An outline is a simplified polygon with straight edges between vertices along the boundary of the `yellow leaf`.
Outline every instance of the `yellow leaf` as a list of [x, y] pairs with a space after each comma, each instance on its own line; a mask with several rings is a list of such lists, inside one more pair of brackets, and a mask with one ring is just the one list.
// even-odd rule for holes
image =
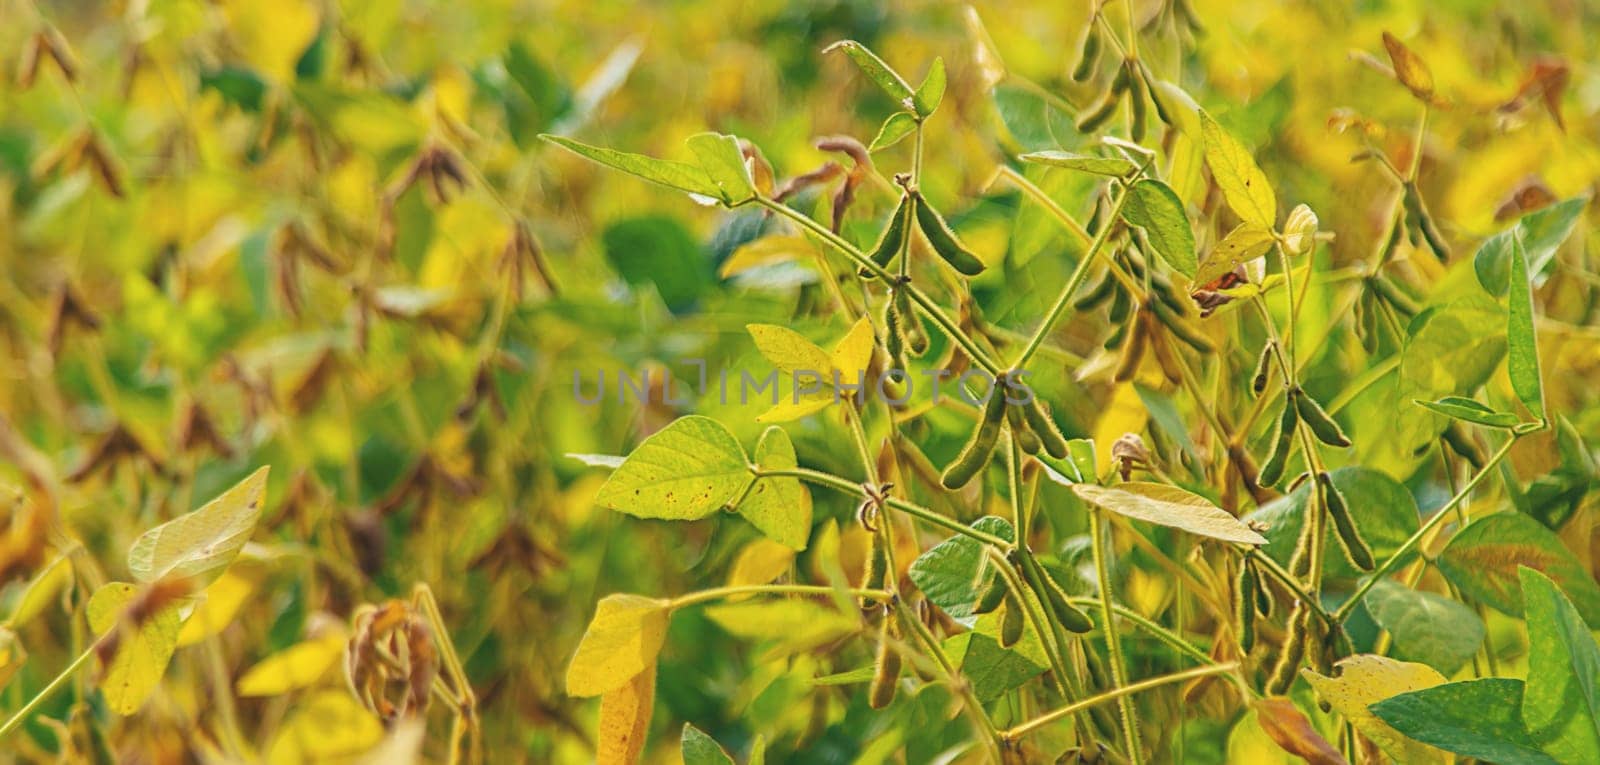
[[832, 359], [827, 353], [798, 333], [785, 327], [762, 324], [751, 324], [746, 327], [753, 339], [759, 352], [778, 369], [791, 375], [798, 371], [815, 373], [828, 378], [833, 367]]
[[382, 741], [384, 732], [381, 722], [345, 689], [322, 691], [309, 698], [290, 715], [269, 748], [267, 761], [272, 765], [307, 765], [345, 760], [362, 754]]
[[234, 558], [253, 532], [260, 514], [270, 467], [264, 466], [197, 510], [173, 519], [144, 533], [135, 542], [128, 552], [128, 568], [139, 580], [148, 582], [172, 576], [188, 578], [197, 586], [210, 584]]
[[58, 557], [35, 576], [5, 624], [12, 627], [21, 627], [28, 624], [48, 607], [61, 589], [72, 581], [72, 567], [68, 556], [63, 555]]
[[[118, 714], [128, 715], [138, 710], [158, 684], [172, 656], [180, 626], [177, 603], [151, 614], [138, 629], [127, 629], [118, 636], [116, 650], [109, 663], [100, 674], [100, 687], [109, 708]], [[137, 587], [129, 583], [113, 582], [98, 589], [91, 597], [87, 605], [87, 615], [91, 629], [97, 634], [104, 634], [114, 628], [121, 629], [123, 609], [140, 593]]]
[[257, 583], [256, 579], [235, 566], [230, 568], [204, 591], [203, 599], [184, 623], [177, 640], [177, 647], [192, 645], [220, 632], [230, 624], [241, 607], [255, 590]]
[[3, 690], [16, 673], [26, 661], [27, 653], [15, 634], [10, 628], [0, 627], [0, 690]]
[[831, 367], [838, 374], [838, 378], [843, 384], [854, 385], [865, 376], [866, 370], [872, 359], [875, 338], [871, 324], [866, 316], [862, 316], [833, 349], [831, 356]]
[[1229, 134], [1208, 115], [1202, 112], [1201, 117], [1207, 163], [1230, 208], [1244, 221], [1265, 229], [1272, 229], [1276, 222], [1276, 200], [1268, 179], [1256, 164], [1250, 152]]
[[654, 663], [665, 637], [670, 610], [668, 601], [631, 594], [612, 594], [601, 600], [569, 666], [566, 678], [567, 691], [571, 696], [592, 697], [616, 689]]
[[735, 250], [719, 269], [719, 276], [726, 278], [756, 267], [786, 261], [813, 258], [816, 250], [810, 240], [801, 236], [768, 236], [746, 243]]
[[815, 393], [803, 393], [797, 401], [793, 395], [783, 395], [777, 404], [756, 418], [758, 423], [778, 423], [796, 420], [821, 410], [835, 402], [836, 396], [830, 391]]
[[1431, 102], [1434, 94], [1434, 81], [1430, 69], [1423, 60], [1389, 32], [1383, 31], [1382, 39], [1392, 63], [1396, 79], [1417, 97], [1425, 102]]
[[736, 557], [727, 579], [728, 586], [760, 585], [771, 582], [787, 572], [794, 559], [794, 549], [766, 537], [755, 540], [744, 546]]
[[656, 666], [652, 663], [623, 685], [602, 695], [599, 715], [596, 765], [631, 765], [639, 761], [652, 715], [656, 675]]
[[1356, 655], [1338, 661], [1338, 677], [1327, 677], [1307, 669], [1301, 671], [1318, 696], [1399, 763], [1451, 763], [1450, 755], [1438, 749], [1416, 741], [1398, 732], [1368, 710], [1370, 705], [1399, 694], [1428, 688], [1444, 683], [1446, 679], [1429, 665], [1400, 661], [1379, 655]]
[[1204, 286], [1232, 271], [1237, 267], [1265, 254], [1273, 242], [1272, 231], [1252, 223], [1242, 223], [1231, 231], [1211, 249], [1199, 267], [1194, 280], [1196, 287]]
[[242, 0], [223, 4], [220, 8], [227, 20], [231, 40], [246, 60], [267, 79], [282, 83], [293, 82], [295, 64], [317, 32], [318, 14], [312, 3], [301, 0]]
[[236, 683], [236, 691], [242, 697], [276, 696], [313, 685], [327, 673], [343, 656], [347, 637], [339, 631], [331, 634], [298, 643], [269, 656], [249, 669]]
[[1104, 474], [1111, 466], [1111, 450], [1109, 446], [1124, 434], [1142, 432], [1147, 421], [1148, 413], [1133, 384], [1129, 382], [1117, 385], [1094, 430], [1093, 440], [1096, 445], [1096, 474]]

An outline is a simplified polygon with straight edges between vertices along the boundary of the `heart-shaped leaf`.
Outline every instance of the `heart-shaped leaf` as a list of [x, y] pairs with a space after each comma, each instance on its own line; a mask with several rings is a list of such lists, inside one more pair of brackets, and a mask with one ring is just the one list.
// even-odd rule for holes
[[692, 415], [676, 420], [640, 443], [598, 490], [595, 500], [598, 505], [639, 517], [675, 520], [692, 520], [705, 517], [733, 500], [751, 479], [746, 457], [742, 448], [725, 426], [707, 417]]
[[190, 580], [193, 587], [203, 587], [214, 581], [233, 560], [252, 534], [261, 512], [269, 469], [264, 466], [199, 509], [171, 520], [146, 532], [135, 541], [128, 554], [129, 569], [138, 580], [148, 582], [169, 577], [182, 577]]

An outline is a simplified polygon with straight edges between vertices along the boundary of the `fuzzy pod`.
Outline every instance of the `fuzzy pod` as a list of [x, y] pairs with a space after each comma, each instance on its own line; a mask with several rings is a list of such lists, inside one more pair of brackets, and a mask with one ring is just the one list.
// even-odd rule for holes
[[1451, 422], [1441, 434], [1441, 438], [1450, 449], [1469, 463], [1476, 470], [1481, 470], [1486, 462], [1486, 457], [1459, 422]]
[[1025, 419], [1028, 426], [1038, 437], [1045, 452], [1054, 458], [1064, 459], [1069, 455], [1067, 441], [1052, 418], [1046, 405], [1036, 396], [1026, 404], [1022, 406]]
[[1096, 282], [1086, 293], [1074, 302], [1074, 308], [1079, 311], [1085, 311], [1095, 307], [1112, 297], [1116, 287], [1115, 280], [1108, 270], [1100, 281]]
[[1258, 396], [1264, 392], [1269, 381], [1271, 370], [1271, 362], [1277, 344], [1273, 341], [1268, 341], [1264, 346], [1258, 359], [1258, 363], [1252, 381], [1252, 392]]
[[1318, 472], [1317, 481], [1324, 505], [1333, 521], [1340, 544], [1350, 562], [1362, 571], [1372, 571], [1377, 566], [1372, 551], [1360, 533], [1355, 523], [1342, 493], [1332, 481], [1329, 472]]
[[1071, 73], [1071, 79], [1076, 82], [1082, 82], [1088, 79], [1098, 61], [1102, 45], [1101, 37], [1091, 24], [1086, 34], [1080, 49], [1078, 60]]
[[1259, 485], [1266, 486], [1275, 485], [1282, 477], [1293, 442], [1293, 437], [1298, 421], [1297, 407], [1294, 400], [1298, 396], [1294, 391], [1287, 396], [1280, 420], [1277, 436], [1267, 460], [1263, 463], [1257, 477]]
[[1114, 325], [1111, 332], [1103, 343], [1103, 347], [1107, 350], [1112, 350], [1121, 346], [1127, 337], [1129, 330], [1129, 323], [1123, 322]]
[[[1147, 87], [1148, 92], [1157, 117], [1163, 123], [1171, 127], [1177, 128], [1169, 106], [1165, 103], [1155, 87]], [[1154, 78], [1147, 67], [1141, 63], [1147, 83], [1153, 82]]]
[[1182, 384], [1183, 377], [1182, 368], [1175, 351], [1166, 339], [1158, 335], [1152, 335], [1148, 341], [1151, 350], [1153, 351], [1159, 367], [1168, 382], [1174, 385]]
[[1027, 454], [1036, 455], [1042, 451], [1042, 444], [1039, 436], [1027, 427], [1023, 415], [1022, 407], [1014, 405], [1006, 405], [1006, 412], [1007, 421], [1020, 449]]
[[886, 546], [883, 534], [875, 533], [872, 537], [872, 541], [863, 577], [862, 588], [872, 590], [878, 590], [883, 588], [886, 580], [888, 567], [888, 559]]
[[884, 347], [890, 361], [895, 367], [903, 370], [908, 367], [905, 358], [907, 347], [899, 301], [895, 293], [900, 291], [895, 289], [885, 302], [883, 318], [885, 336]]
[[1256, 636], [1255, 609], [1256, 590], [1260, 587], [1259, 576], [1249, 558], [1241, 561], [1234, 589], [1234, 604], [1238, 642], [1241, 653], [1248, 654], [1254, 646]]
[[1257, 572], [1256, 589], [1252, 595], [1256, 613], [1263, 617], [1270, 617], [1275, 609], [1271, 592]]
[[[1114, 89], [1107, 91], [1091, 109], [1080, 114], [1075, 128], [1081, 133], [1091, 133], [1097, 130], [1107, 122], [1115, 113], [1116, 107], [1120, 101], [1120, 91]], [[1121, 79], [1121, 69], [1117, 79]]]
[[1119, 96], [1128, 91], [1131, 84], [1131, 79], [1130, 70], [1125, 61], [1123, 65], [1118, 67], [1114, 76], [1110, 84], [1109, 92], [1114, 96]]
[[1119, 383], [1131, 380], [1136, 374], [1147, 344], [1147, 331], [1140, 322], [1130, 321], [1131, 328], [1128, 330], [1131, 334], [1127, 346], [1123, 351], [1123, 355], [1114, 373], [1114, 380]]
[[1316, 437], [1325, 444], [1341, 448], [1350, 446], [1351, 442], [1336, 422], [1311, 396], [1301, 390], [1293, 397], [1300, 417], [1308, 426]]
[[920, 194], [915, 194], [914, 199], [915, 212], [918, 224], [930, 245], [941, 258], [956, 270], [966, 276], [975, 276], [984, 270], [984, 264], [961, 243], [944, 219]]
[[1130, 123], [1129, 136], [1133, 142], [1138, 143], [1143, 141], [1148, 121], [1148, 110], [1144, 95], [1142, 78], [1132, 71], [1136, 65], [1130, 58], [1125, 64], [1129, 79], [1128, 93], [1130, 112]]
[[1043, 590], [1041, 599], [1048, 605], [1057, 624], [1070, 632], [1082, 634], [1092, 631], [1093, 623], [1089, 616], [1080, 609], [1071, 604], [1065, 591], [1050, 573], [1030, 555], [1024, 559], [1024, 565], [1032, 567], [1037, 587]]
[[1007, 587], [1005, 577], [996, 574], [991, 580], [988, 586], [983, 592], [972, 612], [980, 615], [989, 613], [1000, 607], [1007, 593]]
[[1398, 313], [1408, 318], [1415, 316], [1421, 310], [1412, 299], [1381, 274], [1373, 274], [1364, 281], [1373, 293], [1380, 297]]
[[1173, 335], [1198, 352], [1203, 354], [1212, 352], [1216, 349], [1213, 343], [1190, 326], [1168, 303], [1158, 300], [1148, 304], [1156, 316], [1168, 329]]
[[1311, 637], [1309, 628], [1310, 610], [1305, 604], [1297, 603], [1289, 619], [1289, 625], [1284, 642], [1279, 654], [1279, 662], [1274, 666], [1264, 691], [1269, 695], [1282, 695], [1286, 694], [1297, 676], [1299, 667], [1305, 654], [1306, 643]]
[[872, 709], [882, 709], [892, 701], [895, 695], [901, 670], [901, 656], [892, 647], [892, 632], [889, 626], [893, 620], [891, 616], [886, 615], [883, 619], [875, 659], [874, 672], [869, 691], [869, 704]]
[[895, 289], [892, 297], [896, 306], [905, 340], [907, 350], [912, 356], [920, 357], [927, 352], [930, 343], [928, 334], [914, 309], [908, 291], [903, 289]]
[[[870, 259], [878, 266], [886, 268], [903, 249], [909, 226], [907, 222], [911, 213], [910, 194], [903, 193], [888, 223], [869, 255]], [[858, 276], [865, 279], [871, 279], [875, 277], [874, 273], [863, 266], [858, 271]]]
[[945, 471], [941, 478], [944, 488], [955, 490], [965, 486], [987, 464], [996, 444], [1005, 411], [1005, 398], [1002, 391], [993, 389], [983, 411], [983, 417], [967, 444]]
[[1123, 323], [1131, 313], [1132, 301], [1128, 293], [1119, 288], [1114, 290], [1114, 293], [1108, 314], [1108, 321], [1114, 324]]
[[1451, 252], [1448, 244], [1430, 215], [1419, 216], [1417, 229], [1424, 240], [1440, 262], [1448, 262]]
[[999, 641], [1002, 647], [1009, 648], [1017, 643], [1023, 635], [1024, 625], [1023, 603], [1018, 595], [1013, 593], [1007, 596], [1001, 622]]

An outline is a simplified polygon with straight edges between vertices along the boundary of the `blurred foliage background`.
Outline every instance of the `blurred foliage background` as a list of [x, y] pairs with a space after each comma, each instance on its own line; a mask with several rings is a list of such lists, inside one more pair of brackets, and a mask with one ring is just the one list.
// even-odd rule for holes
[[[566, 698], [559, 679], [598, 597], [617, 590], [665, 596], [719, 583], [755, 530], [734, 516], [690, 524], [649, 523], [590, 508], [601, 475], [565, 453], [620, 454], [680, 413], [709, 413], [751, 444], [763, 406], [716, 400], [576, 403], [573, 379], [694, 368], [765, 371], [742, 327], [765, 321], [828, 339], [841, 333], [811, 257], [729, 269], [733, 250], [775, 225], [754, 211], [723, 212], [583, 162], [536, 139], [543, 131], [659, 156], [683, 157], [682, 138], [709, 128], [750, 138], [784, 177], [822, 164], [815, 137], [845, 133], [867, 142], [894, 106], [826, 44], [856, 38], [915, 78], [937, 54], [949, 65], [951, 90], [930, 130], [923, 188], [948, 207], [957, 230], [994, 267], [972, 284], [985, 318], [1003, 329], [1029, 329], [1074, 264], [1079, 246], [1009, 187], [987, 182], [1019, 150], [1080, 147], [1072, 116], [1098, 89], [1069, 80], [1088, 3], [975, 3], [1009, 74], [996, 83], [978, 64], [962, 5], [943, 2], [414, 2], [406, 0], [142, 0], [123, 2], [0, 0], [0, 328], [0, 478], [14, 488], [0, 560], [0, 604], [76, 539], [103, 568], [79, 577], [121, 577], [132, 537], [271, 464], [267, 514], [239, 569], [248, 592], [213, 654], [182, 648], [160, 691], [138, 716], [74, 722], [107, 735], [122, 761], [170, 762], [217, 747], [216, 694], [264, 656], [345, 627], [355, 607], [431, 585], [476, 691], [490, 762], [568, 762], [592, 757], [594, 701]], [[1153, 42], [1145, 57], [1250, 145], [1282, 198], [1310, 204], [1336, 238], [1317, 255], [1333, 270], [1367, 258], [1384, 232], [1393, 182], [1354, 156], [1366, 135], [1398, 162], [1409, 160], [1415, 101], [1351, 52], [1381, 55], [1380, 31], [1393, 31], [1429, 62], [1448, 107], [1433, 111], [1421, 159], [1424, 193], [1459, 252], [1506, 225], [1495, 216], [1525, 188], [1563, 199], [1592, 191], [1600, 169], [1594, 2], [1193, 3], [1203, 30], [1185, 45]], [[914, 702], [869, 715], [861, 695], [812, 689], [808, 677], [859, 665], [862, 646], [774, 661], [692, 611], [675, 618], [661, 661], [653, 740], [669, 741], [687, 719], [735, 751], [762, 733], [780, 762], [921, 761], [963, 735]], [[1592, 261], [1579, 235], [1542, 291], [1548, 397], [1587, 440], [1600, 434], [1592, 376], [1600, 367]], [[1171, 411], [1158, 450], [1182, 449], [1191, 405], [1156, 388], [1128, 414], [1104, 379], [1075, 375], [1105, 327], [1087, 319], [1062, 328], [1052, 342], [1068, 352], [1035, 376], [1071, 436], [1136, 431]], [[84, 627], [60, 608], [18, 631], [31, 656], [0, 699], [14, 710], [67, 663]], [[1383, 452], [1388, 401], [1351, 402], [1359, 459], [1405, 481], [1427, 509], [1449, 489], [1408, 454]], [[264, 750], [312, 688], [342, 686], [337, 667], [299, 689], [232, 701], [251, 750]], [[790, 427], [803, 464], [851, 474], [840, 424], [817, 416]], [[1339, 329], [1309, 370], [1308, 388], [1332, 394], [1363, 369], [1358, 343]], [[67, 729], [35, 721], [0, 759], [48, 760], [71, 745]], [[867, 184], [844, 232], [866, 242], [895, 198], [888, 186]], [[963, 417], [932, 414], [920, 445], [940, 465], [967, 434]], [[1088, 215], [1089, 180], [1026, 169], [1075, 215]], [[1227, 719], [1193, 716], [1192, 761], [1219, 761]], [[1532, 439], [1513, 454], [1514, 473], [1527, 481], [1557, 464], [1552, 440]], [[1173, 598], [1172, 584], [1135, 570], [1130, 602], [1155, 614]], [[1320, 336], [1343, 307], [1331, 288], [1307, 297], [1303, 330]], [[1551, 100], [1516, 96], [1540, 61], [1570, 73]], [[1469, 284], [1471, 265], [1407, 259], [1422, 283]], [[818, 524], [848, 521], [851, 503], [819, 491]], [[1594, 542], [1589, 522], [1565, 526], [1569, 547], [1588, 555]], [[46, 701], [44, 716], [68, 720], [81, 688]], [[874, 157], [886, 176], [910, 157], [906, 142]], [[28, 83], [26, 53], [42, 30], [50, 42]], [[1046, 500], [1046, 514], [1072, 533], [1068, 499]], [[994, 497], [942, 505], [968, 519]], [[1151, 702], [1178, 719], [1176, 693]], [[1133, 2], [1136, 17], [1153, 17], [1160, 3]], [[1200, 183], [1179, 192], [1203, 205]]]

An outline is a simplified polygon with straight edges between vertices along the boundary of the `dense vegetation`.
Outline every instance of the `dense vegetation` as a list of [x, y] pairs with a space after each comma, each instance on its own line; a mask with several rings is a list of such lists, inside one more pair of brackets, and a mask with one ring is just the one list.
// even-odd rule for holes
[[0, 50], [13, 51], [0, 94], [0, 616], [0, 760], [127, 762], [1316, 762], [1600, 763], [1600, 603], [1592, 503], [1600, 278], [1587, 247], [1600, 152], [1590, 41], [1600, 8], [1568, 3], [1508, 10], [1486, 3], [1258, 4], [1165, 0], [1070, 4], [416, 3], [401, 0], [88, 3], [0, 0]]

